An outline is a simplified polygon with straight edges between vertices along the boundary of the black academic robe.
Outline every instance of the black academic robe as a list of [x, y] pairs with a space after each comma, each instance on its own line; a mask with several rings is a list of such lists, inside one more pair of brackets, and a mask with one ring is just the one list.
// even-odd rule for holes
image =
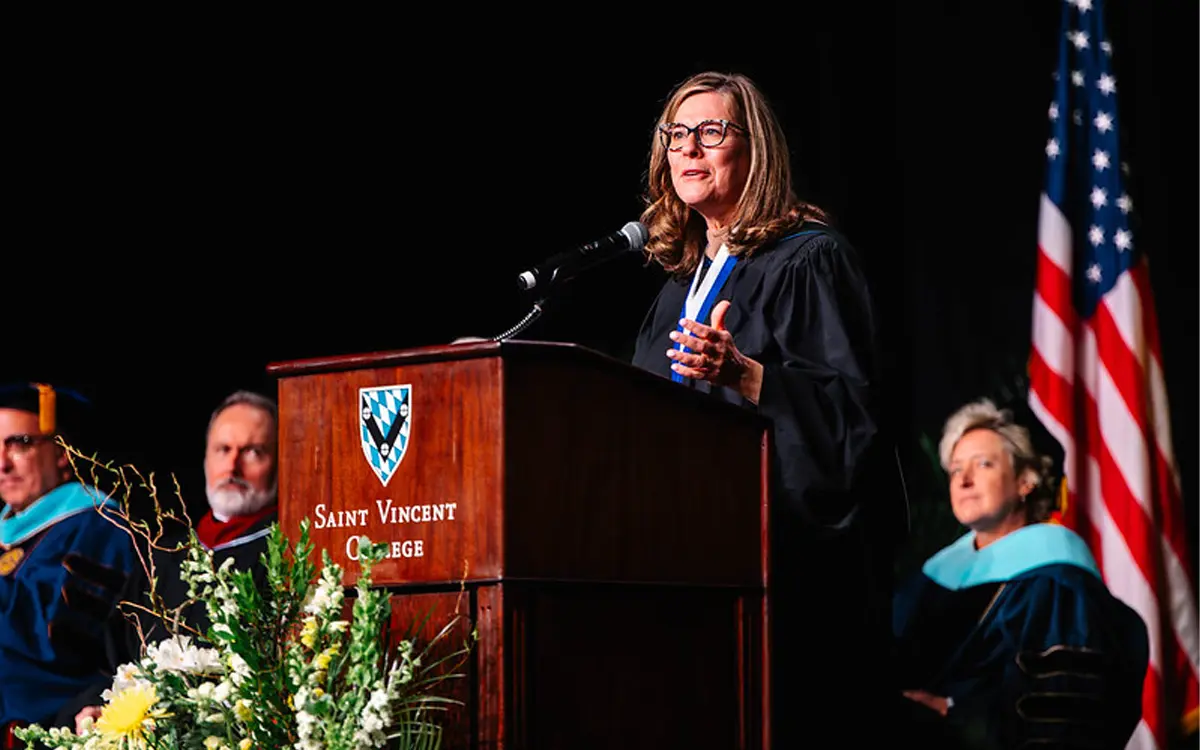
[[1108, 591], [1085, 544], [1073, 532], [1053, 524], [1034, 524], [1005, 536], [982, 550], [974, 550], [973, 534], [966, 535], [930, 559], [919, 573], [897, 591], [895, 613], [898, 689], [921, 690], [954, 701], [945, 717], [897, 695], [893, 699], [907, 705], [907, 721], [897, 726], [897, 736], [920, 747], [991, 750], [1025, 747], [1123, 748], [1140, 720], [1142, 688], [1149, 658], [1147, 630], [1139, 615]]
[[[214, 569], [218, 569], [230, 558], [235, 570], [249, 571], [259, 588], [265, 585], [266, 572], [260, 560], [267, 549], [267, 536], [270, 528], [278, 519], [277, 511], [266, 515], [251, 526], [239, 538], [212, 548]], [[175, 607], [188, 599], [188, 585], [180, 576], [180, 568], [187, 555], [186, 546], [189, 531], [181, 525], [172, 525], [159, 546], [167, 549], [182, 547], [178, 551], [168, 552], [161, 548], [153, 551], [157, 581], [157, 590], [167, 607]], [[205, 635], [211, 625], [205, 602], [192, 602], [182, 613], [184, 623], [190, 628]], [[144, 570], [139, 570], [137, 575], [131, 578], [125, 601], [143, 601], [148, 587], [148, 581]], [[146, 615], [141, 618], [147, 642], [155, 642], [167, 636], [164, 625], [155, 618]], [[126, 628], [124, 649], [118, 652], [118, 656], [136, 656], [141, 645], [132, 629]]]
[[[735, 391], [699, 381], [685, 381], [685, 385], [755, 410], [773, 420], [775, 449], [779, 457], [777, 489], [789, 515], [815, 528], [834, 529], [851, 524], [865, 496], [852, 492], [864, 459], [879, 443], [880, 420], [877, 325], [870, 290], [851, 246], [830, 228], [809, 224], [765, 251], [740, 259], [714, 299], [731, 302], [724, 322], [740, 352], [764, 365], [762, 391], [756, 407]], [[672, 373], [666, 351], [673, 346], [668, 334], [676, 329], [692, 278], [668, 280], [653, 304], [638, 335], [633, 365], [670, 378]]]
[[[887, 681], [892, 553], [902, 534], [903, 497], [894, 452], [882, 409], [877, 324], [870, 290], [853, 248], [840, 234], [825, 225], [807, 224], [774, 245], [738, 261], [714, 298], [732, 303], [724, 323], [739, 351], [763, 365], [763, 384], [757, 405], [730, 389], [687, 379], [681, 384], [762, 414], [773, 423], [772, 616], [775, 634], [771, 652], [777, 702], [776, 719], [798, 721], [805, 735], [835, 730], [842, 739], [875, 739], [856, 730], [873, 730], [857, 718], [863, 700], [870, 700], [881, 679]], [[670, 379], [669, 334], [677, 328], [692, 279], [669, 279], [648, 311], [636, 342], [633, 365]], [[705, 449], [704, 436], [684, 436], [679, 452], [692, 458]], [[779, 725], [775, 737], [783, 743], [800, 736], [789, 726]]]

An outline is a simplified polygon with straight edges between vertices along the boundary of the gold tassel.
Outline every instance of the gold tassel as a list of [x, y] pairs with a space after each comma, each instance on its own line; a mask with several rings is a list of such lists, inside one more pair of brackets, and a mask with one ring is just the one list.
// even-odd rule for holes
[[1052, 510], [1048, 522], [1052, 524], [1064, 525], [1066, 517], [1068, 490], [1067, 480], [1064, 476], [1060, 482], [1060, 486], [1058, 494], [1058, 505]]
[[1184, 736], [1189, 736], [1195, 734], [1200, 728], [1200, 707], [1189, 710], [1183, 717], [1181, 724]]
[[56, 424], [56, 393], [53, 387], [47, 384], [37, 383], [35, 385], [39, 392], [39, 429], [44, 434], [51, 434], [55, 432]]

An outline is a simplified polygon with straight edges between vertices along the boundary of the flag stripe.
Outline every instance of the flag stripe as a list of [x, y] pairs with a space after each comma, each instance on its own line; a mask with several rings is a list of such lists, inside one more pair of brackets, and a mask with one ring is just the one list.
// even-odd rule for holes
[[1181, 661], [1179, 666], [1188, 668], [1184, 674], [1190, 673], [1189, 680], [1194, 685], [1197, 681], [1196, 675], [1200, 672], [1197, 666], [1200, 661], [1200, 645], [1197, 638], [1200, 623], [1197, 619], [1197, 605], [1191, 589], [1189, 579], [1178, 558], [1170, 554], [1165, 554], [1165, 576], [1168, 582], [1170, 592], [1166, 606]]
[[[1071, 464], [1070, 455], [1074, 448], [1073, 438], [1064, 425], [1071, 423], [1070, 390], [1061, 377], [1047, 365], [1038, 352], [1034, 350], [1030, 357], [1029, 372], [1031, 381], [1030, 400], [1031, 408], [1052, 435], [1068, 454], [1065, 463]], [[1068, 487], [1074, 476], [1068, 476]], [[1032, 383], [1036, 383], [1038, 387], [1032, 387]]]
[[1073, 330], [1075, 326], [1075, 316], [1070, 285], [1070, 277], [1050, 261], [1048, 254], [1043, 251], [1038, 253], [1038, 266], [1037, 271], [1040, 278], [1045, 278], [1046, 282], [1037, 286], [1036, 296], [1045, 307], [1067, 328]]
[[1093, 456], [1099, 448], [1114, 456], [1114, 468], [1127, 487], [1127, 499], [1135, 503], [1149, 515], [1148, 501], [1145, 497], [1146, 455], [1144, 443], [1137, 439], [1138, 430], [1108, 371], [1100, 360], [1099, 347], [1107, 342], [1099, 340], [1093, 328], [1085, 324], [1081, 341], [1079, 377], [1091, 402], [1084, 418], [1090, 429], [1095, 428], [1100, 433], [1089, 435], [1089, 445]]
[[[1178, 692], [1185, 713], [1194, 716], [1200, 701], [1200, 626], [1197, 613], [1195, 571], [1191, 564], [1192, 556], [1187, 553], [1186, 530], [1172, 509], [1182, 507], [1182, 489], [1171, 440], [1169, 407], [1161, 363], [1161, 348], [1155, 307], [1151, 304], [1144, 304], [1143, 328], [1148, 348], [1144, 360], [1150, 398], [1151, 437], [1155, 447], [1153, 474], [1155, 485], [1162, 494], [1162, 499], [1156, 511], [1164, 523], [1164, 545], [1163, 556], [1164, 572], [1170, 594], [1165, 603], [1165, 609], [1176, 640], [1177, 648], [1172, 665], [1175, 676], [1172, 687]], [[1148, 261], [1144, 260], [1131, 268], [1130, 277], [1140, 299], [1153, 299], [1149, 278]]]
[[1038, 239], [1040, 248], [1050, 262], [1069, 278], [1071, 271], [1071, 249], [1073, 245], [1071, 228], [1067, 219], [1046, 192], [1041, 195]]
[[1157, 744], [1149, 727], [1144, 720], [1140, 722], [1127, 746], [1129, 748], [1153, 748]]
[[[1073, 438], [1065, 426], [1073, 423], [1073, 404], [1074, 392], [1070, 385], [1061, 375], [1048, 365], [1038, 349], [1034, 349], [1030, 356], [1029, 373], [1032, 394], [1037, 398], [1031, 405], [1041, 418], [1048, 431], [1057, 438], [1067, 455], [1065, 463], [1072, 466], [1073, 460], [1071, 456], [1075, 449]], [[1073, 475], [1068, 474], [1068, 487], [1072, 487], [1074, 479]]]
[[[1089, 435], [1089, 453], [1098, 470], [1089, 489], [1092, 495], [1103, 499], [1103, 506], [1114, 523], [1102, 525], [1101, 549], [1105, 559], [1113, 557], [1110, 536], [1120, 536], [1132, 556], [1122, 556], [1118, 564], [1102, 563], [1106, 579], [1114, 593], [1138, 610], [1147, 624], [1151, 646], [1151, 665], [1160, 673], [1165, 662], [1173, 672], [1181, 666], [1179, 654], [1195, 655], [1196, 651], [1195, 633], [1197, 625], [1189, 589], [1177, 557], [1163, 539], [1153, 531], [1151, 518], [1141, 511], [1119, 466], [1120, 456], [1111, 455], [1105, 446], [1114, 442], [1104, 438], [1105, 413], [1094, 398], [1089, 398], [1086, 420], [1092, 431]], [[1162, 600], [1154, 570], [1149, 565], [1154, 545], [1160, 545], [1169, 591], [1163, 603], [1169, 612], [1164, 629], [1157, 601]], [[1116, 401], [1103, 385], [1108, 379], [1101, 365], [1096, 380], [1101, 384], [1098, 395], [1100, 401]], [[1080, 360], [1085, 372], [1092, 372], [1094, 347], [1086, 346], [1090, 336], [1085, 339], [1084, 355]], [[1162, 729], [1162, 721], [1147, 717], [1157, 736]], [[1157, 687], [1147, 706], [1161, 705]], [[1121, 413], [1120, 405], [1115, 405], [1108, 413]]]
[[[1139, 369], [1143, 368], [1147, 349], [1142, 309], [1142, 299], [1130, 273], [1122, 273], [1105, 296], [1102, 303], [1096, 311], [1093, 321], [1104, 319], [1113, 329], [1113, 333], [1118, 336], [1126, 348], [1125, 354], [1132, 364], [1136, 365]], [[1144, 402], [1144, 397], [1136, 387], [1125, 395], [1136, 400], [1140, 407]]]
[[1087, 344], [1096, 340], [1089, 330], [1084, 336], [1084, 345], [1081, 354], [1081, 370], [1086, 373], [1099, 373], [1096, 377], [1088, 377], [1084, 379], [1087, 384], [1084, 421], [1088, 432], [1088, 454], [1099, 470], [1089, 489], [1100, 502], [1088, 504], [1094, 507], [1103, 506], [1115, 522], [1117, 531], [1121, 535], [1132, 554], [1131, 560], [1122, 560], [1122, 568], [1114, 571], [1114, 575], [1124, 575], [1135, 570], [1139, 572], [1153, 595], [1156, 573], [1149, 564], [1150, 552], [1157, 544], [1158, 535], [1154, 533], [1148, 516], [1132, 491], [1122, 468], [1122, 454], [1111, 449], [1119, 443], [1125, 445], [1126, 441], [1114, 441], [1105, 432], [1112, 433], [1114, 424], [1123, 410], [1123, 404], [1113, 404], [1114, 398], [1120, 399], [1111, 388], [1106, 388], [1102, 384], [1110, 381], [1103, 369], [1095, 360], [1095, 347]]
[[1092, 550], [1098, 566], [1101, 571], [1105, 570], [1106, 563], [1104, 555], [1104, 537], [1102, 528], [1089, 517], [1084, 516], [1076, 519], [1078, 525], [1076, 529]]
[[[1164, 574], [1169, 583], [1170, 596], [1165, 603], [1165, 609], [1178, 643], [1173, 666], [1175, 676], [1172, 686], [1179, 695], [1185, 714], [1185, 723], [1193, 720], [1200, 704], [1200, 625], [1197, 615], [1195, 573], [1191, 556], [1187, 554], [1186, 531], [1180, 523], [1174, 523], [1166, 532], [1167, 538], [1164, 542]], [[1158, 511], [1164, 519], [1175, 518], [1170, 509], [1182, 505], [1181, 484], [1170, 435], [1170, 416], [1165, 385], [1160, 362], [1161, 357], [1154, 306], [1148, 306], [1145, 321], [1148, 345], [1148, 374], [1155, 447], [1154, 476], [1156, 485], [1165, 496], [1165, 501]], [[1140, 264], [1133, 269], [1134, 282], [1141, 296], [1150, 295], [1147, 264]]]
[[1162, 681], [1159, 672], [1153, 668], [1148, 668], [1144, 679], [1142, 707], [1143, 706], [1142, 723], [1146, 725], [1155, 741], [1155, 745], [1159, 747], [1167, 747], [1169, 737], [1162, 709], [1163, 704]]
[[1072, 336], [1067, 326], [1063, 324], [1062, 318], [1048, 305], [1044, 302], [1045, 298], [1040, 294], [1035, 296], [1033, 317], [1037, 326], [1037, 335], [1033, 343], [1035, 349], [1044, 361], [1045, 365], [1066, 382], [1065, 389], [1070, 390], [1070, 382], [1073, 378], [1074, 368], [1072, 345]]
[[[1158, 701], [1159, 670], [1157, 664], [1159, 657], [1158, 641], [1155, 637], [1160, 619], [1156, 599], [1143, 577], [1137, 574], [1136, 554], [1130, 549], [1120, 523], [1111, 513], [1112, 505], [1108, 503], [1087, 503], [1086, 508], [1089, 518], [1099, 537], [1097, 549], [1104, 562], [1101, 566], [1102, 573], [1111, 591], [1136, 611], [1147, 625], [1150, 647], [1150, 659], [1143, 687], [1143, 722], [1147, 724], [1152, 737], [1161, 739], [1163, 727]], [[1088, 458], [1087, 486], [1096, 497], [1104, 486], [1104, 470], [1096, 458]]]
[[[1170, 414], [1166, 387], [1161, 364], [1162, 356], [1156, 308], [1152, 305], [1146, 305], [1144, 318], [1146, 338], [1149, 344], [1150, 365], [1148, 369], [1155, 436], [1159, 450], [1170, 469], [1176, 494], [1182, 495], [1182, 486], [1174, 453], [1170, 427]], [[1140, 297], [1147, 300], [1153, 299], [1149, 278], [1148, 260], [1133, 266], [1131, 275]]]

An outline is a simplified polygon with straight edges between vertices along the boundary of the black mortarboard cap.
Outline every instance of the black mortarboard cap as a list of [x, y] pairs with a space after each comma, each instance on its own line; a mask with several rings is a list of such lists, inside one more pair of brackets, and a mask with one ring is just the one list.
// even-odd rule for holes
[[30, 412], [38, 416], [40, 431], [44, 434], [71, 433], [80, 428], [83, 414], [90, 405], [89, 400], [76, 391], [43, 383], [35, 383], [25, 382], [0, 385], [0, 408], [7, 408]]

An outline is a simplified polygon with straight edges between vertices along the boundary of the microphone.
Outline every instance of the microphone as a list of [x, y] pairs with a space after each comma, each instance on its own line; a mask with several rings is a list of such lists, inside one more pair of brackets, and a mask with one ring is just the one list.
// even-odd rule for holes
[[581, 272], [597, 264], [615, 258], [628, 251], [640, 252], [648, 239], [648, 231], [644, 225], [637, 221], [627, 223], [621, 230], [575, 249], [554, 256], [535, 267], [521, 273], [518, 278], [520, 288], [527, 291], [539, 287], [548, 287], [554, 283], [566, 281]]

